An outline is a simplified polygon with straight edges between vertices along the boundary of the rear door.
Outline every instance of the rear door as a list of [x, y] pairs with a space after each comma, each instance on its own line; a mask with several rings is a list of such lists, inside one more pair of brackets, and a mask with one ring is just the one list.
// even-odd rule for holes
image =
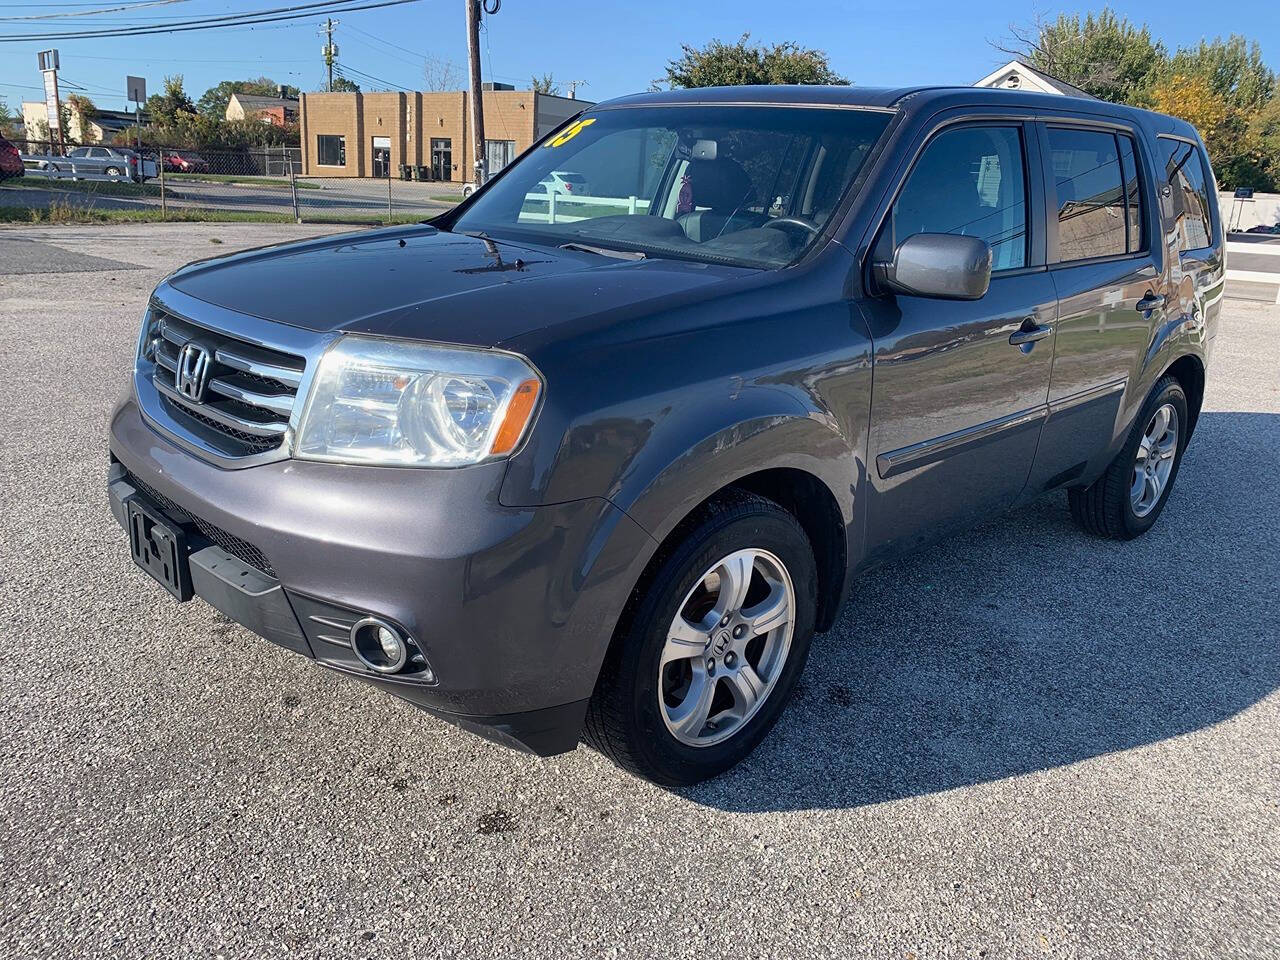
[[919, 148], [879, 227], [873, 258], [886, 257], [899, 242], [916, 233], [949, 233], [980, 237], [992, 247], [994, 269], [988, 293], [977, 301], [940, 300], [893, 294], [866, 297], [860, 302], [875, 343], [870, 470], [872, 498], [867, 514], [869, 556], [890, 553], [932, 540], [956, 524], [1011, 505], [1026, 484], [1045, 413], [1052, 357], [1056, 293], [1044, 266], [1043, 195], [1037, 137], [1031, 120], [1012, 116], [956, 120], [935, 128]]
[[1091, 476], [1104, 465], [1121, 428], [1117, 415], [1128, 385], [1137, 381], [1153, 327], [1163, 322], [1167, 290], [1159, 244], [1152, 190], [1154, 165], [1141, 146], [1142, 140], [1128, 125], [1085, 118], [1039, 124], [1049, 207], [1047, 259], [1059, 302], [1048, 416], [1027, 491], [1029, 495]]

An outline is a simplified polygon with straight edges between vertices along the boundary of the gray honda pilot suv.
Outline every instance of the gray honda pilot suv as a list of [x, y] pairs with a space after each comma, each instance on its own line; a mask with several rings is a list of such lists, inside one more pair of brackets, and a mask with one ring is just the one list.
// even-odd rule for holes
[[[570, 750], [583, 738], [623, 766], [666, 785], [689, 783], [724, 771], [761, 742], [793, 694], [815, 631], [829, 630], [856, 574], [957, 527], [1048, 491], [1065, 490], [1073, 517], [1093, 536], [1129, 539], [1149, 529], [1165, 505], [1198, 415], [1224, 287], [1223, 235], [1212, 174], [1196, 130], [1177, 119], [1097, 101], [995, 90], [743, 87], [646, 94], [594, 105], [521, 156], [460, 206], [426, 224], [314, 239], [190, 264], [159, 284], [143, 317], [131, 387], [110, 420], [110, 501], [137, 563], [182, 602], [196, 595], [266, 639], [492, 738], [545, 755]], [[545, 188], [553, 171], [580, 178], [572, 195]]]

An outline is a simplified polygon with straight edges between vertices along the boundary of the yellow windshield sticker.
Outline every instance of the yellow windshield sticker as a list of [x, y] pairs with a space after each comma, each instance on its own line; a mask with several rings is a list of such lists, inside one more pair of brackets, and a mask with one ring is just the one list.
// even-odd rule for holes
[[577, 121], [548, 143], [546, 147], [557, 147], [562, 145], [575, 137], [581, 130], [595, 122], [595, 118], [585, 118]]

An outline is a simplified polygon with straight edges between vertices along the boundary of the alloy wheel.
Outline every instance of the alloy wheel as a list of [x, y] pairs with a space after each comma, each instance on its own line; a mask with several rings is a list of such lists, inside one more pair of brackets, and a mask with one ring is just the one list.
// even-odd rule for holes
[[1173, 405], [1166, 402], [1156, 410], [1143, 433], [1136, 454], [1130, 490], [1130, 500], [1134, 514], [1139, 518], [1145, 517], [1155, 508], [1169, 483], [1177, 453], [1179, 432], [1179, 416]]
[[744, 549], [724, 557], [708, 569], [685, 596], [672, 623], [660, 657], [658, 693], [660, 711], [669, 732], [684, 745], [704, 747], [723, 742], [739, 732], [759, 710], [774, 689], [786, 665], [795, 623], [795, 592], [789, 572], [776, 555], [762, 549]]

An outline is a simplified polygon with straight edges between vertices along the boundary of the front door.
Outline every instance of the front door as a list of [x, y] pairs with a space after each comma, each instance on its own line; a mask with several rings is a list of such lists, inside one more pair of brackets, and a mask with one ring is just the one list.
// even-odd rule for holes
[[977, 301], [938, 300], [897, 294], [870, 296], [860, 303], [875, 342], [868, 526], [868, 558], [921, 545], [959, 523], [1011, 505], [1026, 485], [1045, 414], [1052, 360], [1056, 294], [1043, 264], [1043, 238], [1036, 237], [1044, 218], [1035, 215], [1043, 189], [1033, 126], [1013, 121], [952, 124], [935, 133], [918, 156], [890, 210], [874, 248], [879, 259], [916, 232], [961, 234], [986, 239], [993, 252], [993, 273], [988, 293]]
[[389, 137], [372, 137], [372, 166], [373, 176], [377, 178], [389, 177], [391, 173], [391, 149]]
[[451, 138], [431, 138], [431, 161], [432, 179], [439, 181], [452, 181], [452, 173]]

